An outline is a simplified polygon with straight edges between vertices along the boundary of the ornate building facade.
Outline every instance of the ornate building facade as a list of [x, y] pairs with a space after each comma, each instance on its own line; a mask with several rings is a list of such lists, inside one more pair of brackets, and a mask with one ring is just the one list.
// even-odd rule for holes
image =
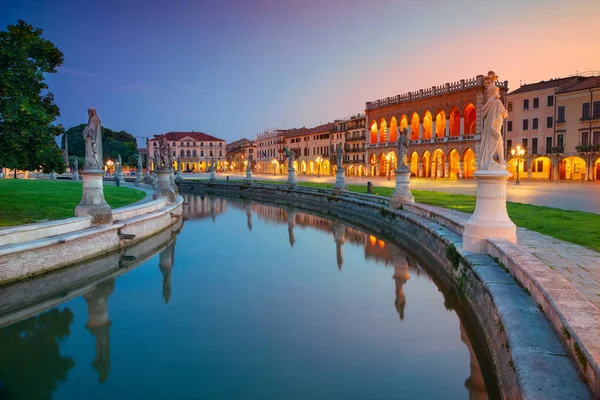
[[253, 141], [244, 138], [231, 143], [226, 146], [227, 152], [226, 169], [229, 171], [236, 171], [240, 172], [245, 171], [248, 162], [252, 158], [252, 164], [255, 164], [256, 143]]
[[[481, 137], [481, 109], [484, 99], [484, 75], [478, 75], [477, 77], [394, 96], [366, 103], [366, 125], [368, 129], [366, 141], [366, 176], [392, 176], [397, 167], [397, 128], [401, 131], [406, 128], [410, 137], [410, 148], [406, 162], [414, 176], [433, 178], [470, 178], [476, 169], [477, 156]], [[502, 97], [506, 95], [508, 82], [496, 82]]]
[[[217, 165], [218, 169], [222, 170], [227, 156], [226, 145], [226, 141], [201, 132], [170, 132], [165, 134], [170, 146], [172, 160], [174, 168], [182, 168], [183, 172], [205, 172], [209, 166], [213, 157]], [[157, 134], [153, 138], [148, 140], [148, 156], [154, 170], [154, 154], [159, 150], [159, 139]]]

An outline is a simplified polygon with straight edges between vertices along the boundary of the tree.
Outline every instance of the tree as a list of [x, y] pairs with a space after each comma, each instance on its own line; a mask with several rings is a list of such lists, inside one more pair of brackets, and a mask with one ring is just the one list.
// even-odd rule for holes
[[6, 31], [0, 31], [0, 166], [16, 169], [64, 172], [65, 168], [61, 152], [54, 138], [63, 132], [62, 126], [51, 124], [60, 114], [59, 108], [54, 102], [54, 97], [44, 80], [44, 74], [56, 73], [56, 68], [63, 64], [63, 55], [54, 44], [42, 37], [43, 31], [20, 20], [16, 25], [9, 25]]
[[[102, 136], [103, 164], [109, 159], [117, 160], [116, 159], [120, 153], [124, 165], [135, 166], [137, 162], [135, 156], [137, 152], [137, 143], [135, 137], [124, 131], [114, 131], [108, 128], [102, 127]], [[82, 124], [69, 128], [62, 137], [61, 146], [63, 149], [65, 146], [65, 136], [67, 137], [69, 150], [70, 155], [74, 155], [80, 157], [85, 157], [85, 142], [82, 133], [87, 124]]]

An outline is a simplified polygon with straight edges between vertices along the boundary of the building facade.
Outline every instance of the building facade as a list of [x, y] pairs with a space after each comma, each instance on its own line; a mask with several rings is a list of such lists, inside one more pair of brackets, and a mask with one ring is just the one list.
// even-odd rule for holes
[[[301, 128], [287, 131], [283, 137], [283, 142], [284, 146], [295, 152], [294, 168], [296, 169], [297, 174], [310, 175], [331, 175], [333, 172], [330, 160], [331, 147], [332, 143], [331, 138], [336, 127], [336, 123], [327, 123], [311, 128]], [[283, 170], [287, 171], [287, 163], [284, 163]]]
[[247, 163], [252, 159], [251, 167], [254, 167], [255, 162], [256, 143], [253, 141], [244, 138], [226, 145], [227, 152], [226, 169], [230, 171], [236, 171], [241, 172], [246, 170]]
[[366, 172], [365, 163], [367, 159], [366, 148], [366, 118], [365, 114], [359, 114], [349, 118], [345, 135], [344, 152], [345, 150], [345, 163], [346, 175], [353, 176], [365, 176]]
[[[393, 176], [397, 166], [397, 129], [401, 131], [406, 128], [410, 137], [410, 147], [406, 162], [414, 176], [434, 178], [470, 178], [476, 169], [481, 135], [481, 109], [484, 99], [484, 75], [478, 75], [477, 77], [407, 93], [366, 103], [366, 125], [368, 129], [366, 145], [366, 176]], [[508, 82], [496, 82], [502, 97], [506, 95]]]
[[270, 129], [258, 134], [255, 141], [256, 149], [256, 161], [254, 171], [260, 173], [269, 173], [273, 174], [282, 173], [283, 162], [285, 157], [282, 153], [283, 147], [283, 136], [286, 131], [277, 129]]
[[[205, 172], [211, 164], [213, 157], [218, 170], [223, 170], [227, 156], [226, 141], [201, 132], [170, 132], [165, 134], [170, 148], [173, 168], [177, 168], [181, 167], [183, 172]], [[154, 161], [155, 155], [159, 150], [159, 135], [155, 135], [153, 138], [148, 140], [148, 157], [153, 169], [155, 168]]]

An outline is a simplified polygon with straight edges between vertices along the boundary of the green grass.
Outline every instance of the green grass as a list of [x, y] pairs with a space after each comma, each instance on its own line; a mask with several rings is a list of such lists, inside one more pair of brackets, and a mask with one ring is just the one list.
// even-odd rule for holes
[[[74, 210], [81, 200], [82, 192], [82, 184], [78, 182], [44, 181], [13, 179], [0, 179], [0, 226], [10, 226], [28, 223], [68, 218], [74, 216]], [[129, 188], [109, 186], [104, 186], [105, 199], [111, 207], [116, 208], [130, 204], [145, 198], [145, 192]]]
[[[593, 213], [560, 209], [513, 202], [507, 202], [507, 210], [510, 217], [517, 226], [541, 233], [564, 241], [584, 246], [600, 252], [600, 215]], [[474, 213], [476, 197], [472, 196], [431, 191], [425, 191], [411, 190], [416, 202], [459, 211], [467, 213]], [[381, 196], [390, 197], [395, 188], [379, 187], [373, 187], [373, 193]], [[326, 188], [332, 188], [334, 184], [328, 183], [299, 182], [299, 185]], [[367, 189], [365, 185], [348, 185], [348, 190], [365, 194]], [[285, 183], [283, 182], [270, 182], [274, 183]]]

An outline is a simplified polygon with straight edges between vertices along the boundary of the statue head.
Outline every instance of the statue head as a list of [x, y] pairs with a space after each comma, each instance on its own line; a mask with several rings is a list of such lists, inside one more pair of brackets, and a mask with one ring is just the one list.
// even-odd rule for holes
[[88, 108], [88, 117], [91, 118], [95, 116], [97, 116], [97, 112], [96, 112], [95, 108]]

